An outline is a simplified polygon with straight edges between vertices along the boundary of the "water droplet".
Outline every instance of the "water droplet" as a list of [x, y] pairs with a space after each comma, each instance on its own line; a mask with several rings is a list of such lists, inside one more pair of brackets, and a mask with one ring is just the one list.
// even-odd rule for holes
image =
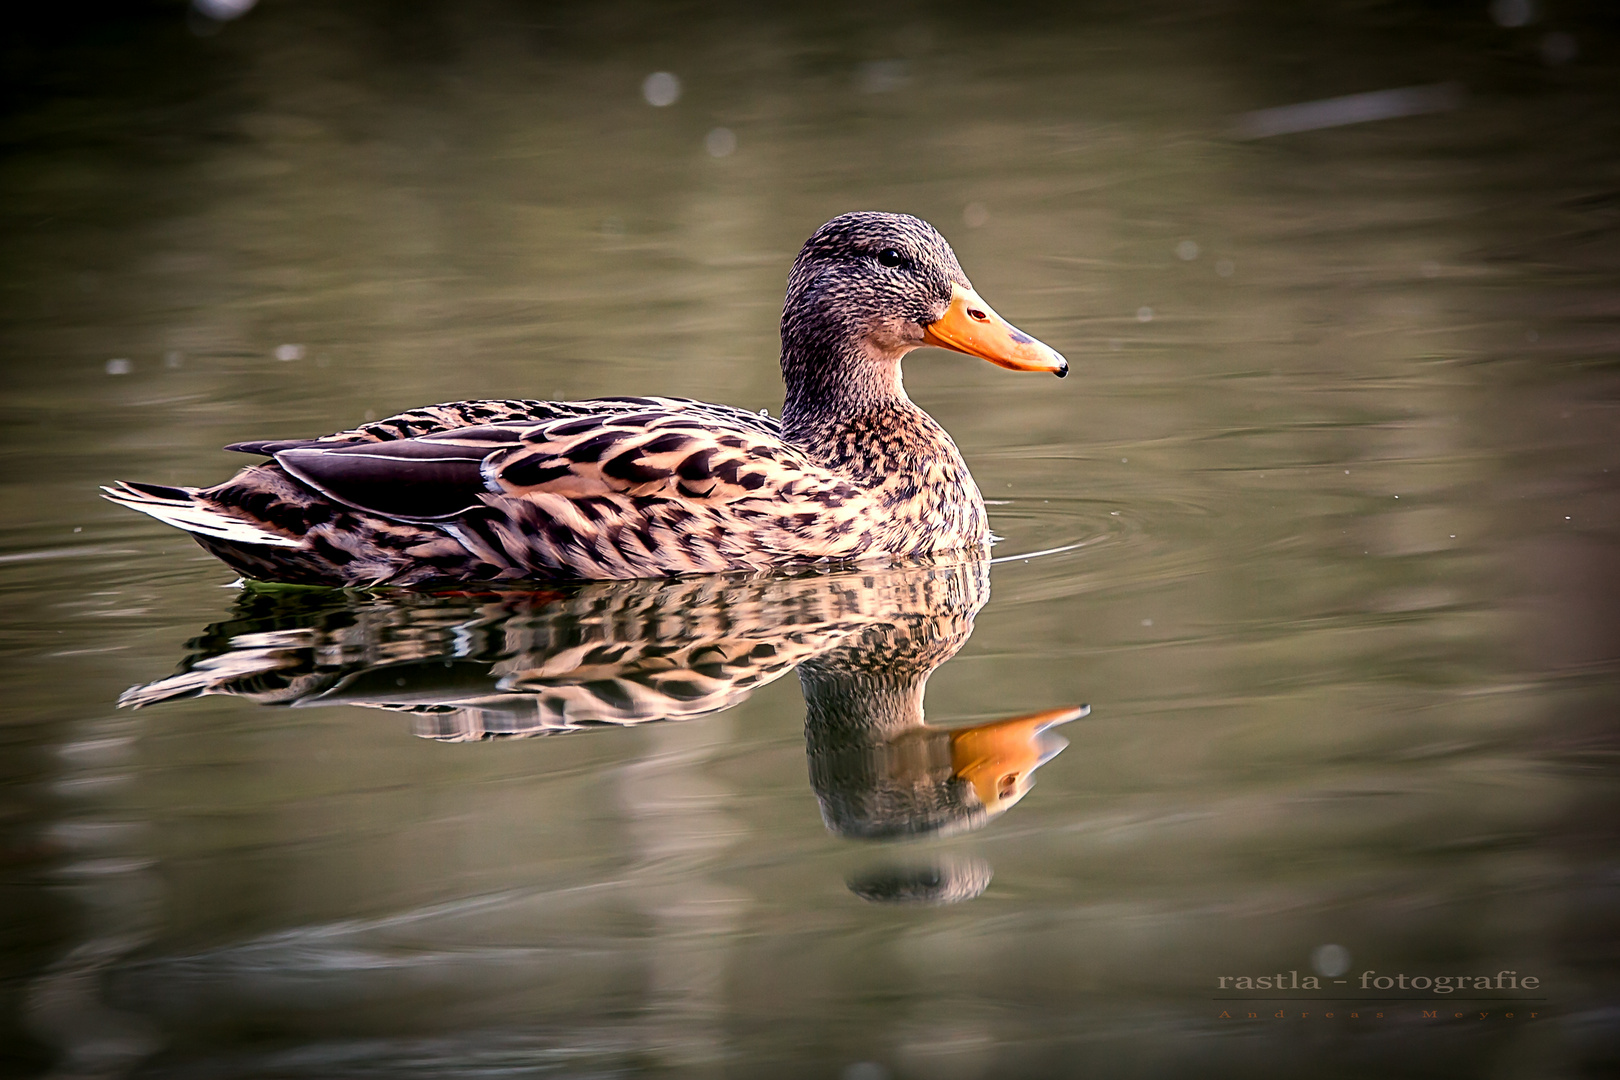
[[707, 133], [704, 140], [704, 146], [707, 153], [714, 158], [721, 158], [729, 156], [737, 150], [737, 139], [735, 135], [728, 127], [716, 127]]
[[645, 100], [654, 107], [664, 107], [674, 104], [679, 98], [682, 90], [680, 79], [670, 72], [659, 71], [648, 75], [644, 80], [642, 86], [642, 93]]
[[1235, 265], [1230, 259], [1221, 259], [1216, 261], [1214, 268], [1217, 275], [1223, 278], [1231, 277], [1235, 271]]
[[132, 362], [126, 358], [117, 358], [106, 361], [105, 366], [106, 373], [110, 375], [128, 375], [132, 370]]
[[1335, 977], [1343, 974], [1349, 970], [1351, 962], [1351, 956], [1348, 950], [1338, 944], [1325, 944], [1316, 948], [1311, 955], [1312, 966], [1318, 973], [1326, 977]]
[[863, 93], [884, 93], [899, 89], [910, 81], [905, 60], [881, 60], [861, 64], [857, 70], [857, 86]]
[[1491, 19], [1500, 26], [1511, 28], [1522, 27], [1535, 20], [1537, 13], [1535, 0], [1492, 0], [1488, 9]]
[[1178, 258], [1184, 261], [1194, 261], [1200, 253], [1199, 245], [1191, 239], [1185, 239], [1176, 245], [1175, 252]]
[[964, 222], [969, 228], [978, 228], [987, 223], [990, 215], [988, 209], [983, 203], [975, 201], [967, 204], [964, 208], [962, 214]]
[[1572, 34], [1560, 31], [1554, 31], [1545, 35], [1540, 44], [1540, 50], [1544, 62], [1550, 66], [1560, 66], [1573, 60], [1578, 54], [1578, 43]]
[[283, 344], [274, 349], [274, 355], [277, 360], [287, 362], [301, 360], [305, 354], [305, 347], [300, 344]]
[[1148, 306], [1142, 306], [1137, 310], [1136, 315], [1137, 320], [1142, 323], [1148, 323], [1153, 319], [1154, 315], [1153, 309]]
[[843, 1069], [841, 1075], [841, 1080], [889, 1080], [890, 1073], [879, 1063], [867, 1061], [852, 1063]]
[[202, 15], [217, 22], [231, 21], [244, 15], [256, 5], [257, 0], [192, 0], [192, 8]]

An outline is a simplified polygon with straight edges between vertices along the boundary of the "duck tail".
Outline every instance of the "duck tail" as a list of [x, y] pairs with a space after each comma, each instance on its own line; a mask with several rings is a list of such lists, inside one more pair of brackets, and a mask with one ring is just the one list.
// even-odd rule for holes
[[143, 513], [200, 537], [206, 537], [231, 543], [284, 548], [300, 548], [301, 541], [226, 512], [197, 498], [199, 489], [119, 481], [102, 487], [103, 497], [119, 505]]

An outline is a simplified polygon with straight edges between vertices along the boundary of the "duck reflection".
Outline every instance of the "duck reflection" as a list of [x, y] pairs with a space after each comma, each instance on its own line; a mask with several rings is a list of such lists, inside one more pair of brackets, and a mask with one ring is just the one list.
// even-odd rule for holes
[[[828, 828], [844, 837], [873, 838], [949, 834], [977, 828], [1024, 797], [1034, 771], [1067, 745], [1050, 729], [1085, 714], [1083, 705], [948, 729], [925, 723], [923, 701], [928, 676], [963, 646], [990, 591], [986, 562], [855, 574], [580, 583], [543, 591], [433, 592], [362, 595], [326, 590], [247, 588], [231, 619], [210, 626], [195, 640], [179, 674], [127, 690], [119, 704], [138, 707], [188, 697], [223, 693], [281, 706], [358, 705], [408, 713], [422, 737], [445, 741], [550, 735], [593, 727], [679, 720], [732, 708], [758, 688], [797, 668], [807, 705], [806, 732], [810, 778]], [[853, 891], [873, 899], [960, 899], [983, 890], [989, 867], [953, 864], [883, 870]]]
[[888, 863], [868, 868], [850, 878], [847, 883], [851, 892], [869, 902], [896, 905], [939, 905], [955, 903], [979, 896], [988, 886], [992, 876], [991, 866], [981, 858], [945, 854], [920, 862]]

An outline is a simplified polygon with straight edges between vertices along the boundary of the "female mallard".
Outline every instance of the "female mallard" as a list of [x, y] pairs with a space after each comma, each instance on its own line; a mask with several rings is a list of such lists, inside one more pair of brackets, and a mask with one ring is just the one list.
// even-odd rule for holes
[[946, 241], [929, 223], [907, 215], [861, 212], [834, 217], [807, 240], [790, 273], [781, 327], [785, 403], [780, 421], [737, 408], [677, 398], [623, 397], [574, 402], [470, 401], [424, 407], [318, 439], [238, 443], [228, 448], [271, 457], [213, 488], [196, 489], [121, 482], [105, 490], [109, 499], [188, 531], [208, 550], [248, 578], [351, 587], [504, 578], [636, 578], [926, 555], [983, 548], [991, 539], [982, 497], [949, 435], [905, 395], [899, 367], [904, 354], [926, 344], [952, 349], [1010, 368], [1067, 375], [1062, 355], [1002, 320], [974, 291]]

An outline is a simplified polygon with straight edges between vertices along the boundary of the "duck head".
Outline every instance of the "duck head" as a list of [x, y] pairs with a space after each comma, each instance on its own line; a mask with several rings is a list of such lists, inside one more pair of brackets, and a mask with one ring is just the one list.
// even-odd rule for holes
[[909, 352], [926, 344], [965, 353], [1014, 370], [1067, 375], [1068, 363], [1060, 353], [1008, 323], [977, 294], [944, 237], [931, 224], [910, 215], [855, 211], [829, 220], [806, 241], [790, 272], [782, 322], [782, 367], [788, 390], [788, 416], [798, 409], [905, 396], [900, 380], [900, 360]]

